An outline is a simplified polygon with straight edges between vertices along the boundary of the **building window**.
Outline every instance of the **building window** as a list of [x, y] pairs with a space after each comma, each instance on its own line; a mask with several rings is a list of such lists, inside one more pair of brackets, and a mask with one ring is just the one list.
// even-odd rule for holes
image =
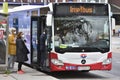
[[40, 0], [36, 0], [37, 3], [40, 3], [42, 1]]
[[58, 0], [58, 2], [62, 2], [62, 0]]
[[21, 0], [16, 0], [15, 2], [21, 3]]
[[50, 2], [55, 2], [55, 0], [50, 0]]
[[21, 0], [25, 3], [27, 3], [27, 0]]

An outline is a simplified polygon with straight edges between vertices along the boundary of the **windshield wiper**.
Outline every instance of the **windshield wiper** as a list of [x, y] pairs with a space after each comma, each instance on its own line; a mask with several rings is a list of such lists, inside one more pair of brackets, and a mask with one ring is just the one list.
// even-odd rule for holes
[[105, 49], [99, 47], [95, 47], [93, 48], [97, 49], [102, 53], [106, 52], [105, 51]]
[[[102, 53], [106, 52], [105, 51], [105, 49], [101, 47], [94, 45], [89, 45], [90, 48], [96, 49], [100, 51]], [[87, 44], [87, 46], [88, 46], [88, 45]]]

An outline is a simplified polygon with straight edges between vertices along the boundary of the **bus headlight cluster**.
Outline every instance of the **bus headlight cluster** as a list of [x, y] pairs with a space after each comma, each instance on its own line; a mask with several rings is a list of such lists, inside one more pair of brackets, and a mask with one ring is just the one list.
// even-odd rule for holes
[[111, 60], [113, 59], [109, 58], [105, 60], [104, 60], [102, 64], [104, 65], [109, 64], [113, 61]]
[[60, 66], [64, 65], [62, 61], [57, 59], [51, 59], [51, 62], [55, 65], [62, 65]]

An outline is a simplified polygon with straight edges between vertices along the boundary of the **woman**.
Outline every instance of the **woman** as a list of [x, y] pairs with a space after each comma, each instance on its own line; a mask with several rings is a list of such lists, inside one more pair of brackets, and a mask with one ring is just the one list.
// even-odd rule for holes
[[8, 69], [13, 69], [14, 67], [14, 65], [16, 57], [16, 41], [15, 43], [16, 39], [16, 30], [17, 29], [13, 28], [12, 27], [11, 32], [8, 37], [8, 46], [9, 44], [8, 49], [8, 55], [9, 53], [8, 62]]
[[18, 72], [16, 73], [21, 74], [23, 74], [25, 72], [21, 69], [22, 67], [23, 62], [28, 60], [27, 54], [30, 52], [28, 50], [23, 39], [24, 36], [22, 32], [19, 32], [17, 36], [16, 43], [16, 60], [18, 63]]

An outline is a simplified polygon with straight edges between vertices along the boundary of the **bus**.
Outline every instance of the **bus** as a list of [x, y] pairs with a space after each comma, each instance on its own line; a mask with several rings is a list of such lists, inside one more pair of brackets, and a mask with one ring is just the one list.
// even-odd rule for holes
[[[16, 28], [18, 32], [20, 31], [24, 32], [26, 41], [26, 45], [30, 51], [29, 55], [28, 53], [29, 60], [25, 63], [36, 68], [40, 68], [41, 70], [50, 72], [63, 71], [83, 71], [87, 72], [95, 70], [111, 70], [112, 68], [112, 61], [111, 40], [111, 12], [110, 5], [107, 3], [74, 3], [68, 2], [70, 3], [51, 3], [47, 5], [41, 6], [24, 5], [19, 7], [14, 8], [10, 13], [9, 11], [9, 28], [13, 27]], [[40, 36], [45, 29], [46, 31], [45, 52], [46, 53], [41, 52], [40, 47], [41, 42], [40, 41]], [[44, 67], [41, 63], [42, 59], [41, 58], [44, 54]]]

